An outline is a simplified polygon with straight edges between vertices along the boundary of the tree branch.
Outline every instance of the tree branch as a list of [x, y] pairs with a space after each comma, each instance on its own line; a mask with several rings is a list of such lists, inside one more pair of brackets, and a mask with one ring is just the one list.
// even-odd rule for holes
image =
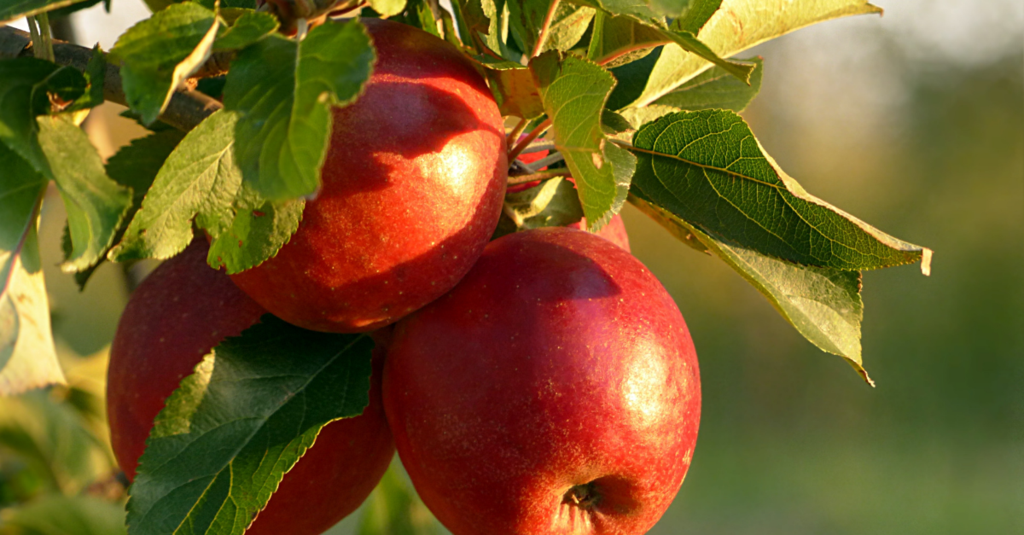
[[[172, 97], [164, 113], [159, 116], [160, 120], [179, 130], [188, 131], [194, 128], [206, 118], [224, 107], [220, 102], [198, 91], [177, 91]], [[26, 32], [7, 26], [0, 28], [0, 60], [33, 55], [31, 43]], [[93, 53], [91, 49], [68, 43], [53, 41], [53, 48], [56, 64], [64, 66], [69, 66], [84, 72]], [[119, 67], [108, 63], [104, 84], [104, 99], [118, 104], [127, 105], [126, 97], [124, 93]], [[22, 48], [15, 50], [22, 41], [25, 43]]]

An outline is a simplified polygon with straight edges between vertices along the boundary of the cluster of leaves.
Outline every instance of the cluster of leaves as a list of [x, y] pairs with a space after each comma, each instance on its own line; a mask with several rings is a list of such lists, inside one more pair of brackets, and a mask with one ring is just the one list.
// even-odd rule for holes
[[[863, 0], [830, 0], [765, 7], [758, 0], [452, 0], [450, 13], [433, 0], [396, 0], [295, 2], [300, 20], [282, 18], [248, 0], [200, 1], [166, 5], [122, 35], [108, 57], [96, 49], [84, 71], [45, 60], [46, 42], [33, 42], [35, 56], [0, 60], [0, 378], [0, 393], [10, 393], [62, 380], [52, 343], [36, 238], [39, 204], [50, 180], [55, 183], [69, 214], [63, 268], [84, 283], [99, 262], [170, 258], [186, 247], [197, 227], [211, 238], [209, 264], [235, 274], [271, 258], [298, 227], [305, 199], [315, 196], [331, 130], [331, 107], [348, 105], [358, 98], [377, 61], [372, 41], [357, 19], [307, 26], [304, 20], [336, 11], [388, 17], [421, 28], [454, 45], [477, 65], [510, 123], [514, 157], [535, 137], [555, 151], [547, 182], [507, 197], [505, 231], [586, 220], [590, 231], [601, 229], [629, 201], [689, 246], [723, 260], [763, 293], [793, 326], [820, 349], [842, 356], [869, 382], [860, 360], [861, 271], [920, 261], [927, 274], [931, 251], [894, 238], [805, 192], [765, 151], [739, 114], [759, 90], [764, 65], [760, 58], [726, 59], [791, 30], [835, 17], [880, 11]], [[357, 414], [360, 402], [318, 394], [323, 415], [302, 414], [303, 429], [282, 432], [273, 422], [291, 417], [288, 399], [244, 397], [237, 414], [218, 406], [222, 417], [246, 416], [254, 427], [234, 435], [220, 457], [187, 445], [206, 437], [207, 429], [189, 426], [220, 376], [229, 385], [244, 366], [246, 377], [274, 377], [274, 365], [288, 364], [304, 386], [282, 385], [291, 395], [317, 396], [317, 374], [365, 381], [369, 371], [352, 369], [369, 350], [355, 337], [312, 334], [272, 320], [217, 348], [216, 355], [179, 389], [154, 431], [129, 503], [128, 522], [132, 533], [177, 533], [183, 525], [200, 532], [241, 534], [247, 526], [235, 519], [249, 518], [267, 503], [272, 489], [328, 421]], [[117, 67], [125, 105], [153, 133], [125, 147], [104, 165], [78, 126], [83, 112], [103, 100], [108, 63]], [[204, 84], [224, 103], [199, 118], [169, 117], [172, 100], [191, 98], [181, 87], [205, 75], [220, 75]], [[74, 0], [0, 1], [0, 20], [42, 13]], [[270, 451], [282, 459], [271, 472], [252, 475], [267, 487], [222, 477]], [[27, 42], [0, 35], [0, 57], [19, 57]], [[260, 357], [282, 340], [290, 341], [273, 360]], [[525, 175], [540, 176], [529, 164], [515, 164]], [[169, 124], [194, 126], [187, 133], [167, 128]], [[305, 347], [300, 359], [289, 349]]]

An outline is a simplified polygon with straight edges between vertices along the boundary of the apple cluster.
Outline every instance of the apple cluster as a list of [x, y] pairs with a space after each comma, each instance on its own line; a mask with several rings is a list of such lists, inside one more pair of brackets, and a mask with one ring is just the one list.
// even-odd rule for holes
[[357, 102], [334, 111], [333, 134], [322, 172], [322, 189], [306, 204], [300, 228], [273, 259], [231, 277], [206, 266], [207, 244], [200, 239], [156, 269], [135, 291], [123, 315], [111, 351], [107, 402], [114, 452], [129, 479], [133, 478], [153, 422], [169, 395], [215, 345], [255, 324], [267, 312], [306, 329], [340, 333], [371, 332], [375, 341], [369, 405], [360, 416], [331, 422], [283, 481], [247, 532], [310, 535], [322, 532], [358, 507], [382, 477], [396, 450], [420, 497], [453, 534], [640, 534], [655, 524], [677, 493], [693, 456], [700, 413], [700, 389], [697, 359], [687, 327], [675, 303], [654, 276], [631, 254], [621, 219], [615, 217], [600, 236], [582, 230], [556, 227], [518, 232], [490, 241], [502, 209], [509, 165], [503, 120], [487, 85], [467, 58], [451, 45], [418, 29], [388, 21], [366, 20], [378, 57], [373, 75]]

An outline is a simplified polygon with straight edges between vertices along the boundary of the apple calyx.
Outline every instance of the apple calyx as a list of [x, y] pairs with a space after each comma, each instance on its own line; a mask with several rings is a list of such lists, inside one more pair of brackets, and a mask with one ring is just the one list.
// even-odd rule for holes
[[594, 510], [601, 501], [603, 497], [597, 487], [596, 481], [592, 481], [588, 483], [576, 485], [570, 488], [565, 494], [563, 498], [563, 503], [578, 507], [588, 512]]

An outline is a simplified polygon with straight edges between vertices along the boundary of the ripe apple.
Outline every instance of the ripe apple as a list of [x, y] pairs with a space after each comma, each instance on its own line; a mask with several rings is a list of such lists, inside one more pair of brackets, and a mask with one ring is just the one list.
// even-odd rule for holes
[[533, 535], [642, 534], [655, 524], [675, 496], [689, 466], [697, 436], [700, 408], [698, 363], [689, 332], [675, 303], [654, 276], [630, 254], [593, 234], [567, 228], [545, 228], [511, 234], [490, 243], [473, 269], [451, 292], [396, 324], [384, 371], [384, 404], [399, 455], [424, 503], [454, 535]]
[[[161, 264], [134, 292], [120, 320], [110, 354], [107, 389], [107, 408], [114, 454], [129, 479], [134, 479], [138, 460], [145, 448], [145, 441], [164, 402], [209, 351], [227, 337], [236, 336], [256, 322], [266, 311], [237, 288], [224, 273], [213, 270], [206, 263], [208, 244], [198, 239], [180, 254]], [[272, 534], [311, 535], [322, 533], [358, 507], [380, 480], [394, 454], [393, 441], [384, 416], [380, 388], [382, 358], [375, 357], [375, 371], [371, 381], [370, 404], [362, 415], [325, 425], [315, 442], [284, 479], [247, 534], [268, 535]]]
[[364, 94], [350, 106], [335, 110], [332, 136], [322, 172], [323, 185], [315, 199], [307, 202], [299, 229], [277, 255], [259, 266], [231, 276], [237, 285], [266, 309], [286, 321], [308, 329], [335, 332], [364, 332], [389, 324], [448, 292], [475, 263], [498, 223], [507, 177], [507, 160], [502, 117], [485, 82], [472, 65], [455, 47], [419, 29], [386, 20], [363, 19], [376, 47], [378, 59]]

